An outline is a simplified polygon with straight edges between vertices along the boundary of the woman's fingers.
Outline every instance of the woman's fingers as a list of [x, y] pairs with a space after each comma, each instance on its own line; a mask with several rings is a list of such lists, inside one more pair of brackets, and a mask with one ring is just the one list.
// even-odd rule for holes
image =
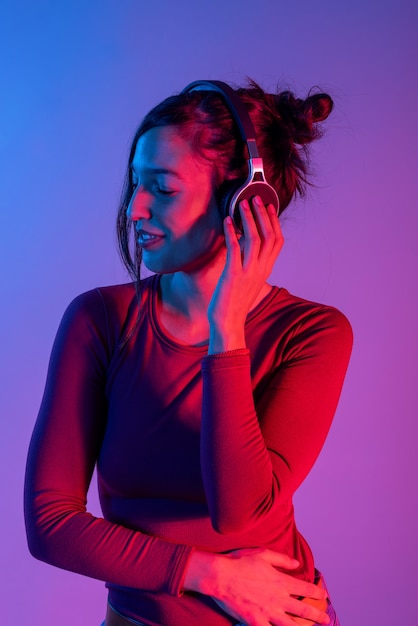
[[[238, 549], [228, 554], [233, 558], [249, 557], [253, 556], [262, 559], [274, 567], [290, 571], [298, 568], [300, 564], [297, 560], [292, 558], [287, 555], [267, 549], [257, 548], [251, 548], [247, 549]], [[314, 584], [288, 575], [287, 580], [290, 595], [309, 597], [318, 600], [323, 600], [327, 598], [327, 592], [322, 588]]]
[[279, 221], [275, 207], [270, 204], [266, 207], [259, 196], [252, 198], [252, 207], [247, 200], [243, 200], [239, 206], [243, 228], [243, 236], [240, 242], [243, 259], [243, 268], [250, 267], [256, 261], [261, 264], [265, 265], [268, 273], [270, 272], [284, 241]]
[[243, 268], [250, 266], [258, 260], [259, 252], [261, 245], [260, 233], [259, 232], [254, 217], [253, 212], [249, 204], [248, 200], [243, 200], [239, 206], [243, 230], [243, 236], [241, 239], [241, 246], [243, 258]]
[[[223, 610], [237, 621], [249, 626], [294, 626], [307, 619], [319, 624], [329, 624], [328, 617], [320, 604], [303, 602], [297, 598], [303, 596], [324, 600], [326, 592], [316, 586], [295, 577], [282, 570], [293, 570], [300, 565], [297, 561], [286, 555], [270, 550], [258, 548], [251, 549], [247, 548], [233, 551], [225, 555], [211, 556], [209, 562], [211, 568], [205, 579], [204, 593], [211, 596]], [[196, 589], [187, 583], [186, 589]], [[200, 581], [200, 575], [196, 579]]]
[[[232, 616], [240, 620], [238, 626], [294, 626], [301, 622], [293, 618], [303, 617], [299, 614], [304, 613], [303, 619], [306, 619], [317, 624], [327, 624], [325, 614], [304, 604], [299, 602], [302, 608], [295, 607], [295, 614], [290, 610], [287, 612], [281, 610], [274, 615], [273, 614], [267, 615], [263, 607], [246, 607]], [[213, 599], [220, 608], [230, 615], [231, 611], [228, 605], [220, 601], [213, 597]]]
[[258, 195], [252, 201], [252, 207], [247, 200], [241, 201], [239, 205], [243, 229], [242, 235], [239, 239], [230, 215], [224, 219], [224, 233], [228, 256], [227, 260], [228, 264], [236, 269], [240, 266], [244, 271], [255, 269], [258, 275], [264, 274], [264, 279], [268, 277], [283, 244], [284, 240], [276, 210], [272, 204], [265, 206]]
[[297, 568], [300, 564], [298, 561], [284, 554], [276, 552], [272, 550], [260, 548], [251, 548], [249, 549], [241, 549], [230, 552], [231, 556], [256, 556], [264, 560], [275, 567], [279, 567], [282, 569], [292, 570]]
[[240, 245], [234, 225], [233, 220], [229, 216], [225, 218], [223, 223], [225, 242], [227, 250], [227, 263], [230, 267], [235, 268], [239, 265], [241, 265], [241, 250]]
[[275, 247], [278, 248], [277, 253], [280, 251], [284, 243], [284, 239], [280, 224], [279, 218], [275, 208], [271, 203], [267, 208], [270, 218], [270, 223], [274, 233], [274, 239]]
[[[296, 623], [300, 624], [302, 620], [308, 620], [317, 624], [322, 624], [326, 625], [329, 624], [329, 618], [327, 614], [322, 610], [318, 608], [307, 603], [305, 603], [295, 599], [293, 604], [289, 604], [287, 608], [287, 613], [297, 618]], [[310, 622], [305, 622], [307, 624]]]

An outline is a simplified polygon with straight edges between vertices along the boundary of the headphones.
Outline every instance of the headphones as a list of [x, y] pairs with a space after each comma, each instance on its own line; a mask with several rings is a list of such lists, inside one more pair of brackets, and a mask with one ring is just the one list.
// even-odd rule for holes
[[246, 199], [250, 202], [254, 196], [259, 195], [266, 206], [272, 203], [279, 213], [279, 200], [275, 189], [267, 182], [264, 174], [263, 159], [259, 157], [256, 141], [256, 134], [253, 124], [247, 111], [237, 93], [226, 83], [219, 81], [194, 81], [185, 87], [181, 93], [186, 93], [194, 91], [214, 91], [220, 93], [233, 116], [238, 126], [241, 136], [247, 147], [248, 153], [248, 176], [244, 182], [242, 180], [228, 181], [225, 185], [225, 189], [220, 195], [219, 202], [221, 211], [223, 216], [231, 216], [237, 229], [241, 230], [241, 220], [238, 206], [241, 201]]

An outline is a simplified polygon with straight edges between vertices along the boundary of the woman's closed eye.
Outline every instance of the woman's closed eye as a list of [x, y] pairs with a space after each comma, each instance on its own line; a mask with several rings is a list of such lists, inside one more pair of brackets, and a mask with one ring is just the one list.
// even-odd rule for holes
[[[150, 192], [156, 195], [167, 196], [172, 196], [177, 192], [173, 189], [171, 189], [159, 183], [154, 183], [150, 185]], [[132, 178], [132, 190], [134, 193], [139, 185], [138, 181]]]
[[167, 196], [171, 196], [175, 194], [176, 193], [174, 190], [168, 189], [158, 185], [157, 184], [154, 188], [155, 192], [160, 195]]

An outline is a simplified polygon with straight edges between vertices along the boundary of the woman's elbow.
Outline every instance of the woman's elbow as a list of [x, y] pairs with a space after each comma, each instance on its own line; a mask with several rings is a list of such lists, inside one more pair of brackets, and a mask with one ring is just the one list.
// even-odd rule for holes
[[25, 514], [25, 522], [27, 543], [30, 554], [39, 561], [48, 561], [47, 556], [47, 542], [45, 541], [45, 537], [37, 523], [29, 516]]

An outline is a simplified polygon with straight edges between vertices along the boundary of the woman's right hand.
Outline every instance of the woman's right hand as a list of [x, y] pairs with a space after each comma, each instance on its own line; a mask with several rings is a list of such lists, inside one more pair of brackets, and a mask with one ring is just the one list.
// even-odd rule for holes
[[247, 626], [295, 626], [295, 621], [292, 616], [306, 619], [319, 624], [329, 624], [329, 619], [326, 613], [297, 599], [297, 595], [322, 600], [326, 598], [326, 592], [315, 585], [290, 575], [280, 570], [293, 570], [300, 566], [298, 562], [285, 555], [270, 550], [260, 549], [241, 549], [222, 555], [196, 551], [192, 556], [185, 576], [184, 589], [201, 593], [209, 596], [228, 614], [239, 622], [243, 622]]

